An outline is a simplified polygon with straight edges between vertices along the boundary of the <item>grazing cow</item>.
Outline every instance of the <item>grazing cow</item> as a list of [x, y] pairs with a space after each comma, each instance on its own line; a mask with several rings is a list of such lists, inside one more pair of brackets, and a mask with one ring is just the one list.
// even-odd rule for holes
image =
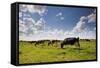
[[54, 40], [49, 40], [48, 43], [48, 47], [51, 43], [52, 45], [57, 41]]
[[56, 43], [60, 42], [60, 40], [49, 40], [48, 43], [48, 47], [51, 43], [53, 47], [54, 42], [55, 43], [58, 44]]
[[40, 44], [44, 44], [44, 40], [38, 40], [40, 41], [36, 41], [35, 46], [39, 45]]
[[67, 44], [74, 45], [76, 43], [78, 44], [76, 45], [79, 49], [80, 48], [79, 37], [77, 38], [72, 37], [74, 38], [65, 38], [63, 42], [61, 43], [61, 47], [62, 49], [64, 45], [69, 45]]
[[86, 41], [90, 41], [90, 39], [86, 39]]
[[35, 41], [29, 41], [29, 43], [32, 43], [30, 44], [37, 42]]

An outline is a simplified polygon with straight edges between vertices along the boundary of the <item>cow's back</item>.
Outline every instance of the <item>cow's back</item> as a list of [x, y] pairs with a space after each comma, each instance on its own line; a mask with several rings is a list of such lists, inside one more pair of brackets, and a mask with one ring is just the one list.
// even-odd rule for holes
[[67, 44], [71, 44], [72, 45], [75, 43], [76, 39], [77, 38], [66, 38], [63, 42]]

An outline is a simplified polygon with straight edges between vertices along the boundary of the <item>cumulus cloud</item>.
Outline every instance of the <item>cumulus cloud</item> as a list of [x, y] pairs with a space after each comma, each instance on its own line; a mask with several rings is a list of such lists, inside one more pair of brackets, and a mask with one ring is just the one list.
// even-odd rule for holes
[[36, 21], [32, 18], [23, 18], [23, 20], [19, 19], [19, 32], [22, 36], [22, 34], [25, 35], [35, 35], [33, 34], [38, 33], [44, 30], [45, 26], [45, 22], [43, 18], [41, 18], [37, 21]]
[[[95, 33], [93, 31], [89, 31], [86, 29], [81, 32], [78, 34], [73, 33], [70, 31], [65, 31], [61, 29], [56, 29], [58, 28], [54, 29], [50, 29], [41, 31], [34, 31], [37, 32], [37, 33], [29, 35], [30, 36], [25, 36], [25, 35], [20, 37], [20, 40], [29, 40], [27, 41], [32, 40], [46, 40], [44, 39], [48, 40], [46, 39], [53, 40], [64, 40], [65, 38], [72, 37], [79, 37], [83, 39], [85, 38], [86, 40], [86, 38], [89, 39], [95, 39]], [[30, 31], [33, 32], [31, 30], [27, 33], [30, 33]]]
[[[31, 36], [26, 36], [26, 37], [24, 36], [25, 38], [23, 38], [23, 40], [43, 40], [43, 39], [49, 39], [49, 40], [62, 40], [65, 39], [64, 32], [61, 28], [59, 31], [58, 29], [52, 29], [52, 30], [44, 31], [42, 33], [38, 33]], [[27, 39], [28, 37], [29, 39]], [[22, 39], [22, 38], [21, 38]]]
[[19, 18], [22, 17], [22, 12], [19, 12]]
[[26, 5], [22, 4], [20, 5], [19, 6], [19, 11], [24, 12], [37, 13], [40, 15], [44, 15], [42, 14], [45, 13], [46, 9], [46, 6], [36, 5]]
[[[62, 40], [64, 39], [70, 35], [67, 34], [65, 35], [65, 32], [62, 29], [49, 29], [49, 30], [37, 31], [37, 30], [35, 32], [37, 31], [37, 33], [31, 34], [29, 36], [25, 36], [25, 35], [22, 36], [20, 37], [20, 40], [28, 40], [29, 41], [29, 40], [43, 40], [43, 39], [51, 39], [52, 40], [52, 39], [55, 39], [55, 40]], [[31, 31], [32, 29], [28, 31], [28, 33], [33, 32]], [[26, 32], [27, 32], [27, 31]]]
[[35, 24], [35, 28], [36, 26], [37, 30], [44, 30], [45, 29], [45, 25], [46, 23], [44, 19], [42, 18], [40, 18]]
[[21, 5], [23, 4], [19, 5], [19, 11], [22, 12], [27, 12], [28, 10], [27, 9], [27, 5], [23, 5], [25, 4]]
[[84, 16], [82, 16], [74, 28], [73, 28], [72, 32], [80, 32], [84, 29], [85, 25], [86, 21], [85, 23], [86, 17]]
[[88, 15], [88, 23], [95, 22], [96, 20], [96, 14], [92, 13], [93, 14]]
[[21, 20], [19, 20], [19, 35], [22, 35], [26, 33], [26, 28], [27, 30], [26, 26], [25, 26], [23, 21]]
[[[45, 29], [45, 21], [42, 17], [42, 15], [46, 13], [47, 12], [46, 7], [47, 6], [33, 5], [26, 5], [23, 4], [19, 5], [19, 33], [20, 37], [23, 36], [28, 36], [40, 33], [41, 32]], [[34, 14], [35, 13], [39, 14], [40, 17], [41, 18], [36, 21], [32, 18], [32, 14]]]
[[93, 31], [87, 30], [83, 30], [82, 32], [78, 34], [79, 37], [83, 39], [96, 39], [96, 33]]
[[[93, 12], [94, 13], [89, 14], [88, 16], [84, 16], [80, 17], [80, 20], [75, 24], [77, 25], [73, 28], [72, 32], [80, 32], [85, 29], [86, 22], [87, 23], [88, 23], [96, 22], [96, 13]], [[94, 11], [96, 12], [96, 10]]]
[[33, 26], [35, 24], [35, 20], [32, 18], [25, 18], [21, 19], [25, 22], [24, 24], [28, 27]]

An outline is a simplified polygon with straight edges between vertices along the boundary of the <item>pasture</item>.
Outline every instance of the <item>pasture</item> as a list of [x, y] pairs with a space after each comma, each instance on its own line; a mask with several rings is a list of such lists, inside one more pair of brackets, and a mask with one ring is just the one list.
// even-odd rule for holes
[[48, 47], [48, 42], [46, 41], [44, 41], [44, 43], [39, 44], [36, 46], [35, 47], [35, 42], [31, 43], [27, 41], [20, 41], [19, 44], [19, 64], [35, 63], [39, 63], [52, 62], [57, 62], [68, 61], [72, 61], [87, 60], [95, 60], [96, 58], [96, 41], [94, 40], [88, 41], [84, 40], [80, 40], [80, 49], [78, 49], [74, 46], [69, 46], [71, 45], [65, 46], [64, 45], [64, 49], [61, 49], [60, 43], [61, 43], [60, 41], [53, 44], [50, 44]]

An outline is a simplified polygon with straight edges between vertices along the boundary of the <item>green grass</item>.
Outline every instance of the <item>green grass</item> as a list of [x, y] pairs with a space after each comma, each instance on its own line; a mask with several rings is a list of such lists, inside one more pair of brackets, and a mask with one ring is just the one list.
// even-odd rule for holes
[[46, 41], [44, 44], [41, 44], [36, 47], [34, 46], [34, 42], [33, 44], [26, 42], [19, 42], [19, 62], [20, 64], [31, 63], [40, 63], [51, 62], [55, 62], [59, 61], [57, 62], [64, 61], [71, 61], [86, 60], [95, 60], [96, 58], [96, 44], [95, 40], [87, 41], [85, 41], [81, 40], [80, 43], [80, 50], [76, 49], [76, 47], [74, 46], [64, 46], [64, 49], [62, 49], [61, 50], [60, 45], [59, 43], [55, 44], [52, 46], [48, 46]]

